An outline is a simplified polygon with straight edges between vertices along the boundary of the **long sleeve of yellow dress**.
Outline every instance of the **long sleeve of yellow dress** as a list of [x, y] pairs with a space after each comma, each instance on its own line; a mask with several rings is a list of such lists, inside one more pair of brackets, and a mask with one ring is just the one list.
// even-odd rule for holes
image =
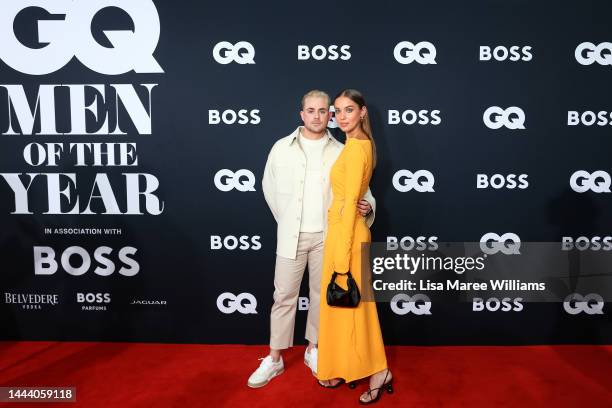
[[345, 147], [346, 151], [345, 184], [345, 198], [344, 205], [342, 210], [340, 228], [340, 240], [335, 248], [334, 261], [334, 267], [336, 272], [343, 273], [349, 271], [355, 224], [357, 217], [357, 203], [362, 195], [362, 182], [364, 178], [367, 164], [367, 156], [362, 145], [358, 144], [350, 144]]

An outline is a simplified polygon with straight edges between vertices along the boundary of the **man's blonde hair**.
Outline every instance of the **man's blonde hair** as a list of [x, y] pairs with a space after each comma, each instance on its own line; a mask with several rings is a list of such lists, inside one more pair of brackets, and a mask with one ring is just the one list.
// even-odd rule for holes
[[303, 96], [301, 101], [301, 105], [302, 111], [304, 108], [306, 99], [312, 97], [321, 97], [326, 99], [328, 108], [331, 104], [331, 99], [329, 95], [323, 91], [314, 89], [308, 92]]

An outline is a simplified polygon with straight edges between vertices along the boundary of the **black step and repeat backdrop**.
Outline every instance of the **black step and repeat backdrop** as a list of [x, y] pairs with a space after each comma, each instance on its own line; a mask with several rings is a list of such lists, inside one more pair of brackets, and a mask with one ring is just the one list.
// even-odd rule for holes
[[[263, 199], [261, 177], [270, 146], [299, 126], [300, 98], [313, 87], [333, 94], [346, 86], [362, 90], [368, 101], [380, 158], [371, 186], [379, 204], [372, 239], [415, 249], [442, 242], [559, 242], [559, 251], [579, 247], [582, 252], [612, 250], [612, 106], [610, 95], [612, 80], [612, 4], [604, 1], [531, 1], [333, 2], [320, 3], [133, 0], [3, 0], [0, 11], [0, 340], [86, 340], [264, 344], [268, 339], [276, 241], [274, 220]], [[379, 303], [384, 338], [388, 344], [482, 344], [611, 343], [612, 325], [603, 293], [581, 293], [571, 279], [563, 289], [573, 301], [529, 303], [513, 299], [476, 308], [472, 303]], [[299, 298], [296, 338], [302, 337], [308, 300]], [[343, 140], [332, 120], [329, 127]]]

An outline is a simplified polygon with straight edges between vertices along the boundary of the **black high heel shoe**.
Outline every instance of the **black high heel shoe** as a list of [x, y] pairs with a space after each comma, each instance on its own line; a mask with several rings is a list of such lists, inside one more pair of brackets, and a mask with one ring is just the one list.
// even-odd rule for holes
[[[380, 398], [383, 393], [384, 393], [383, 388], [387, 393], [392, 394], [394, 391], [392, 386], [393, 378], [390, 379], [389, 382], [386, 381], [390, 372], [387, 368], [387, 372], [381, 386], [377, 388], [373, 389], [368, 388], [367, 395], [371, 398], [367, 401], [363, 401], [360, 397], [359, 402], [360, 404], [365, 405], [377, 402]], [[378, 391], [375, 398], [372, 398], [372, 394], [374, 391]]]

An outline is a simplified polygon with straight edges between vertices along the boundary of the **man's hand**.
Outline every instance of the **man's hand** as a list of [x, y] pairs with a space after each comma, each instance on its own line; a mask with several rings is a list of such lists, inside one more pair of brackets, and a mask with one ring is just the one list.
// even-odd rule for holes
[[367, 216], [372, 210], [370, 203], [368, 201], [361, 199], [357, 204], [357, 205], [358, 210], [363, 217]]

